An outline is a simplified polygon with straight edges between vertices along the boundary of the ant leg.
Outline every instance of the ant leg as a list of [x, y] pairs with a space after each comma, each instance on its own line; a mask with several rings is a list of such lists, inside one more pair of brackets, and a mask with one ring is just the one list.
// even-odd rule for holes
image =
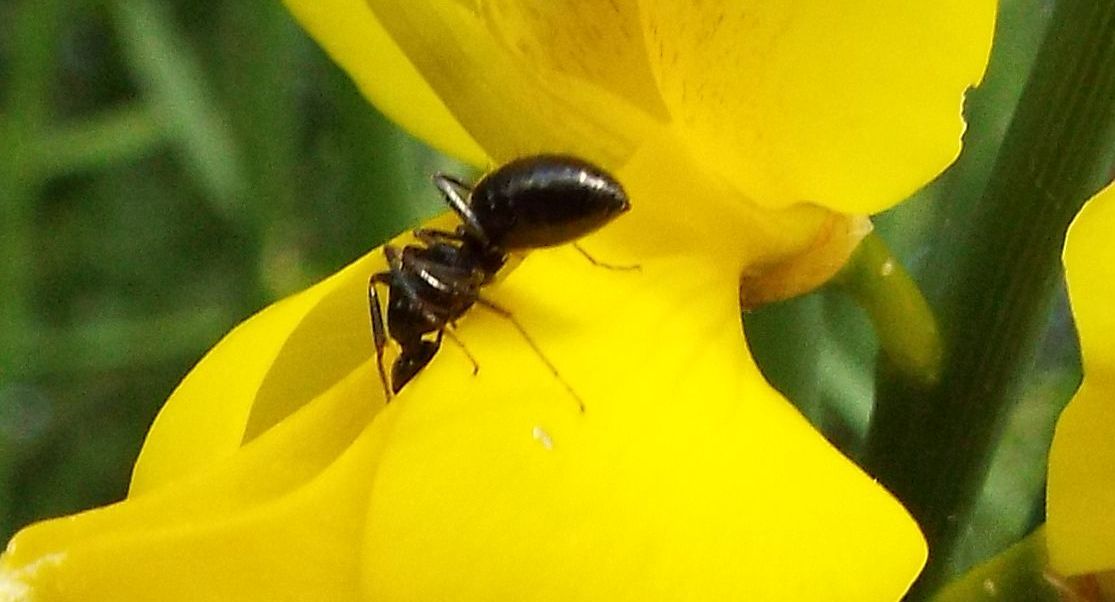
[[547, 367], [554, 376], [574, 399], [578, 405], [579, 411], [583, 414], [586, 408], [584, 402], [572, 387], [561, 375], [557, 368], [548, 358], [522, 325], [518, 321], [510, 311], [482, 297], [477, 297], [477, 303], [507, 320], [517, 329], [523, 338]]
[[483, 243], [488, 243], [487, 237], [468, 203], [467, 198], [473, 190], [467, 185], [454, 177], [439, 173], [432, 177], [434, 183], [451, 209], [459, 216], [464, 223], [466, 228]]
[[578, 243], [574, 242], [573, 247], [593, 265], [602, 268], [621, 271], [641, 270], [641, 264], [620, 265], [612, 264], [599, 261], [591, 255]]
[[[466, 183], [454, 176], [442, 173], [438, 173], [432, 177], [435, 184], [446, 196], [452, 195], [461, 198], [466, 197], [472, 192], [472, 187]], [[451, 192], [447, 191], [447, 187], [453, 189]]]
[[[439, 331], [438, 339], [440, 340], [442, 333], [447, 334], [450, 339], [462, 350], [472, 364], [473, 368], [472, 375], [475, 376], [478, 374], [480, 367], [478, 362], [461, 339], [451, 330], [447, 330]], [[455, 324], [451, 326], [455, 329]]]
[[384, 353], [388, 338], [382, 307], [376, 288], [376, 284], [384, 284], [390, 286], [392, 272], [382, 272], [373, 275], [369, 280], [368, 289], [369, 307], [373, 337], [376, 353], [377, 368], [385, 396], [385, 402], [390, 402], [393, 397], [384, 364]]
[[461, 243], [465, 238], [461, 233], [428, 228], [414, 229], [412, 233], [418, 240], [427, 246], [433, 246], [440, 243]]
[[[473, 377], [481, 373], [481, 366], [474, 355], [465, 345], [465, 341], [461, 340], [453, 330], [442, 330], [437, 333], [437, 339], [438, 341], [442, 340], [442, 333], [448, 334], [449, 340], [455, 342], [460, 349], [465, 352], [465, 357], [467, 357], [469, 361], [473, 362]], [[458, 324], [452, 324], [452, 328], [456, 328]]]

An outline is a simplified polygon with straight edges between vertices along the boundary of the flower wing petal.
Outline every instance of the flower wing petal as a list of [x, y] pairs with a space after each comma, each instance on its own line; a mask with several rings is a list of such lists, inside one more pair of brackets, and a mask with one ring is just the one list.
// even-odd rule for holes
[[[368, 276], [383, 267], [376, 252], [315, 288], [260, 314], [198, 366], [200, 384], [184, 385], [174, 404], [206, 404], [203, 394], [219, 394], [217, 374], [233, 374], [242, 357], [260, 343], [273, 365], [238, 397], [234, 432], [245, 433], [255, 413], [268, 417], [254, 438], [221, 437], [220, 454], [184, 468], [173, 455], [152, 453], [146, 460], [152, 484], [118, 506], [34, 526], [18, 536], [2, 562], [4, 580], [48, 594], [82, 591], [115, 598], [157, 596], [180, 591], [188, 599], [354, 599], [467, 599], [564, 600], [691, 598], [895, 600], [924, 563], [925, 547], [912, 520], [892, 497], [827, 444], [762, 378], [745, 349], [740, 323], [737, 267], [769, 245], [734, 235], [747, 212], [692, 211], [682, 203], [668, 203], [669, 211], [650, 211], [635, 201], [631, 212], [583, 243], [599, 261], [641, 263], [638, 271], [595, 267], [570, 247], [537, 252], [485, 297], [514, 317], [514, 322], [480, 305], [466, 314], [436, 357], [383, 412], [366, 329], [365, 289]], [[680, 179], [661, 166], [662, 152], [635, 155], [625, 175], [634, 199], [681, 194], [718, 196], [715, 183]], [[295, 402], [260, 404], [265, 383], [286, 374]], [[310, 394], [311, 370], [337, 371], [349, 365], [323, 393]], [[180, 408], [160, 427], [160, 438], [191, 427], [172, 424], [191, 415]], [[135, 579], [136, 567], [158, 582]], [[465, 350], [480, 364], [475, 375]], [[328, 355], [339, 340], [342, 355]]]
[[1115, 570], [1115, 465], [1115, 317], [1112, 287], [1115, 277], [1115, 191], [1114, 184], [1101, 192], [1087, 204], [1074, 221], [1068, 233], [1064, 256], [1070, 298], [1081, 344], [1084, 378], [1082, 386], [1059, 418], [1050, 454], [1048, 486], [1048, 542], [1051, 562], [1058, 571], [1068, 575]]
[[[114, 507], [34, 526], [18, 536], [2, 561], [3, 578], [46, 599], [362, 599], [470, 599], [666, 599], [699, 593], [711, 599], [744, 595], [750, 599], [895, 600], [923, 563], [925, 550], [913, 521], [890, 496], [824, 442], [793, 409], [765, 384], [743, 346], [734, 276], [704, 255], [681, 255], [668, 245], [634, 272], [594, 267], [569, 247], [536, 253], [491, 294], [494, 302], [511, 309], [523, 332], [505, 318], [478, 306], [463, 319], [456, 334], [481, 365], [475, 377], [462, 347], [449, 343], [386, 411], [379, 411], [378, 386], [370, 361], [356, 366], [334, 386], [233, 452]], [[336, 290], [364, 301], [364, 280], [377, 266], [363, 262], [356, 277], [340, 277]], [[630, 250], [602, 235], [585, 242], [603, 261]], [[353, 328], [338, 321], [314, 334], [329, 339]], [[323, 303], [305, 303], [302, 310], [312, 315]], [[577, 396], [588, 405], [584, 415], [577, 410]]]

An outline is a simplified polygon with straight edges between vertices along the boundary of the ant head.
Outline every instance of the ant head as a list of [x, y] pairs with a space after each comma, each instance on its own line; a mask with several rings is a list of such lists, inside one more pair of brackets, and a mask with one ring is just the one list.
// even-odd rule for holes
[[439, 346], [436, 342], [421, 339], [413, 346], [405, 346], [393, 366], [391, 379], [392, 389], [395, 394], [432, 360], [438, 350]]

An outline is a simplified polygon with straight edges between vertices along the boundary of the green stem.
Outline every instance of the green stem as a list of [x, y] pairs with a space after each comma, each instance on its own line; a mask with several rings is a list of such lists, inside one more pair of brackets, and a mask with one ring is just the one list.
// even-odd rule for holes
[[917, 518], [931, 546], [931, 560], [913, 598], [924, 596], [941, 578], [950, 550], [981, 486], [1020, 375], [1031, 362], [1052, 293], [1060, 277], [1059, 255], [1068, 223], [1096, 187], [1115, 126], [1115, 0], [1063, 0], [1056, 4], [1051, 24], [977, 210], [969, 253], [947, 271], [946, 281], [953, 283], [939, 313], [947, 340], [940, 382], [927, 387], [883, 366], [864, 465], [893, 491]]
[[880, 237], [873, 232], [861, 242], [845, 267], [833, 282], [854, 299], [867, 313], [875, 329], [884, 358], [904, 378], [926, 386], [936, 383], [939, 379], [942, 359], [942, 344], [935, 317], [917, 285]]

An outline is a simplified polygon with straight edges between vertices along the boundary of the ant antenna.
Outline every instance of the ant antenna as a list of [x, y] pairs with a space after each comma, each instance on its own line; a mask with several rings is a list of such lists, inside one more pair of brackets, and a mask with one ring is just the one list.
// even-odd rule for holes
[[449, 175], [438, 173], [432, 179], [435, 186], [441, 193], [445, 201], [450, 207], [461, 219], [472, 235], [485, 244], [489, 242], [486, 233], [468, 203], [468, 199], [473, 189], [463, 182]]
[[594, 266], [612, 270], [623, 271], [638, 271], [642, 269], [640, 264], [619, 265], [603, 262], [596, 259], [591, 255], [578, 243], [574, 242], [573, 247]]
[[581, 415], [585, 413], [586, 407], [583, 401], [573, 388], [561, 375], [557, 368], [548, 358], [522, 325], [518, 321], [511, 312], [482, 297], [477, 297], [477, 302], [494, 313], [509, 321], [519, 332], [523, 338], [547, 367], [553, 375], [557, 379], [576, 402]]

